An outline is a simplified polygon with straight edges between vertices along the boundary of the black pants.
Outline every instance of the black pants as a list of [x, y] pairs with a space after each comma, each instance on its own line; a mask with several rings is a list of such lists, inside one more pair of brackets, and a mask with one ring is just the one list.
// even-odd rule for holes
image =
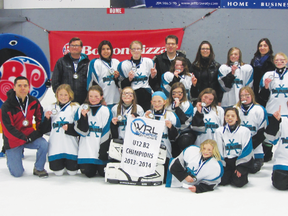
[[49, 168], [53, 171], [58, 171], [63, 169], [66, 168], [67, 170], [74, 171], [78, 170], [78, 166], [77, 161], [68, 159], [61, 159], [57, 160], [51, 161], [49, 163]]
[[221, 181], [220, 185], [226, 185], [230, 184], [235, 186], [238, 187], [242, 187], [246, 184], [248, 183], [248, 173], [244, 174], [241, 173], [241, 177], [237, 177], [236, 173], [235, 172], [236, 168], [235, 163], [236, 165], [236, 159], [238, 158], [234, 158], [230, 159], [225, 159], [226, 163], [226, 167], [224, 167], [224, 173], [221, 179]]
[[80, 168], [82, 173], [86, 175], [86, 176], [90, 178], [96, 176], [97, 172], [98, 172], [99, 175], [103, 177], [105, 176], [104, 167], [105, 169], [106, 165], [87, 164], [80, 164], [79, 167]]
[[287, 190], [288, 188], [288, 171], [282, 170], [274, 170], [272, 174], [272, 183], [274, 187], [280, 190]]

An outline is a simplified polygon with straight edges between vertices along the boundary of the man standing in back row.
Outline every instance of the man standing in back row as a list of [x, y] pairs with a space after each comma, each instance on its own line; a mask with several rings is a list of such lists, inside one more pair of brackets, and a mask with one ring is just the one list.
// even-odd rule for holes
[[62, 84], [69, 84], [74, 93], [74, 101], [79, 103], [79, 105], [83, 103], [87, 95], [87, 89], [86, 91], [87, 83], [87, 74], [89, 62], [89, 57], [85, 54], [81, 53], [83, 44], [79, 37], [75, 37], [70, 40], [69, 44], [69, 48], [70, 52], [63, 57], [58, 60], [55, 66], [52, 77], [52, 87], [55, 94], [58, 87]]
[[171, 63], [176, 57], [184, 57], [187, 63], [188, 68], [190, 73], [192, 73], [192, 65], [189, 59], [186, 58], [186, 55], [179, 51], [177, 51], [178, 47], [178, 37], [174, 35], [168, 35], [165, 39], [165, 44], [166, 52], [163, 53], [159, 55], [156, 55], [153, 60], [156, 65], [157, 75], [156, 80], [157, 78], [157, 86], [156, 84], [153, 90], [156, 91], [162, 91], [161, 87], [161, 78], [164, 73], [168, 71], [170, 71]]

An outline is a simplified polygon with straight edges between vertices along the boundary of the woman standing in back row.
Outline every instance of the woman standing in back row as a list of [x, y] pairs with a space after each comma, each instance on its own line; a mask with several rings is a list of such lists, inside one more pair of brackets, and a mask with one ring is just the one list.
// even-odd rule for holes
[[260, 81], [265, 73], [268, 71], [271, 71], [275, 69], [275, 66], [273, 62], [273, 52], [272, 45], [268, 38], [261, 38], [257, 45], [257, 50], [254, 55], [253, 59], [251, 61], [251, 65], [253, 68], [254, 73], [253, 74], [253, 88], [255, 96], [256, 101], [261, 105], [265, 107], [266, 103], [260, 96], [259, 98], [259, 87]]

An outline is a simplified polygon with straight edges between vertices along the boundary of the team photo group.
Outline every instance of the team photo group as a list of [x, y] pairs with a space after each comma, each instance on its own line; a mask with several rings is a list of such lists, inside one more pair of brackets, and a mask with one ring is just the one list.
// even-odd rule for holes
[[0, 157], [6, 157], [10, 174], [15, 177], [23, 176], [24, 169], [22, 161], [25, 154], [24, 148], [37, 149], [33, 174], [40, 177], [48, 177], [48, 173], [44, 168], [48, 156], [49, 169], [57, 176], [78, 174], [90, 177], [98, 176], [105, 177], [105, 181], [112, 183], [140, 185], [155, 185], [166, 184], [166, 187], [182, 187], [196, 193], [212, 191], [219, 185], [232, 185], [236, 187], [242, 187], [248, 183], [248, 175], [260, 172], [263, 164], [273, 158], [274, 164], [271, 173], [271, 182], [276, 189], [288, 190], [288, 77], [286, 65], [288, 60], [284, 52], [273, 53], [272, 45], [268, 38], [262, 38], [255, 46], [255, 53], [250, 63], [243, 63], [241, 50], [234, 46], [227, 51], [227, 61], [221, 65], [216, 61], [212, 45], [209, 41], [202, 41], [198, 48], [194, 62], [190, 61], [178, 46], [178, 38], [174, 35], [169, 35], [164, 39], [166, 51], [152, 59], [142, 56], [143, 44], [139, 41], [131, 41], [129, 49], [132, 57], [121, 62], [113, 57], [113, 45], [105, 39], [98, 46], [99, 58], [89, 59], [87, 55], [82, 53], [83, 44], [80, 38], [74, 36], [69, 43], [69, 52], [59, 59], [54, 67], [51, 83], [57, 101], [46, 107], [42, 107], [38, 99], [29, 94], [29, 80], [23, 76], [19, 76], [14, 79], [14, 87], [7, 92], [7, 98], [0, 110], [0, 118], [3, 136], [3, 145]]

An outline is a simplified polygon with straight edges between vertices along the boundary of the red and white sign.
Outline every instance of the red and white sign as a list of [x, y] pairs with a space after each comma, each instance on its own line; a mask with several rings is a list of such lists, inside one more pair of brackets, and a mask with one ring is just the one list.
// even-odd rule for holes
[[98, 46], [101, 41], [106, 40], [111, 41], [113, 48], [113, 57], [121, 61], [131, 58], [129, 46], [132, 41], [137, 40], [142, 42], [143, 46], [142, 56], [152, 58], [156, 55], [158, 55], [165, 52], [165, 37], [169, 35], [176, 35], [178, 38], [178, 45], [180, 49], [184, 33], [184, 28], [176, 28], [172, 29], [148, 30], [138, 30], [116, 31], [51, 31], [49, 34], [50, 56], [50, 64], [52, 72], [56, 63], [59, 58], [63, 57], [63, 53], [67, 53], [67, 49], [69, 52], [69, 44], [70, 39], [74, 37], [78, 37], [82, 40], [83, 44], [82, 52], [89, 56], [89, 59], [99, 58], [98, 50]]
[[107, 8], [107, 14], [125, 14], [125, 8]]

